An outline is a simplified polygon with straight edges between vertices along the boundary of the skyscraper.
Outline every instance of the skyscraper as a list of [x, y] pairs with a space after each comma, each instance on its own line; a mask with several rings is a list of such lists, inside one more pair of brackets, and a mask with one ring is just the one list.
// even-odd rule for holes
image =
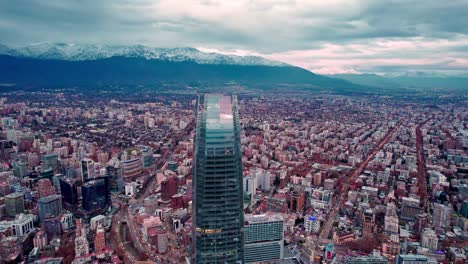
[[194, 263], [244, 263], [243, 228], [243, 193], [242, 164], [240, 142], [240, 129], [238, 121], [237, 98], [220, 95], [205, 95], [202, 102], [199, 98], [197, 105], [197, 126], [194, 146], [195, 160], [193, 175], [194, 210], [193, 215], [194, 228], [193, 232], [193, 253]]
[[434, 203], [433, 210], [433, 226], [436, 228], [446, 228], [450, 227], [451, 219], [452, 208], [438, 203]]
[[60, 195], [55, 194], [53, 195], [52, 195], [40, 198], [38, 202], [39, 215], [39, 219], [41, 222], [45, 219], [47, 218], [51, 218], [59, 216], [62, 212], [62, 208], [61, 197]]
[[84, 211], [91, 212], [97, 210], [102, 210], [106, 208], [109, 203], [110, 199], [110, 194], [108, 184], [108, 177], [101, 177], [87, 182], [83, 184], [81, 188], [82, 192], [82, 207]]
[[6, 215], [13, 217], [21, 213], [25, 213], [24, 198], [24, 193], [20, 192], [16, 192], [5, 196], [4, 198], [5, 200], [5, 211]]
[[63, 205], [65, 209], [71, 210], [75, 210], [78, 205], [78, 187], [76, 181], [76, 180], [69, 178], [63, 177], [59, 179], [59, 181]]
[[80, 167], [82, 175], [82, 181], [84, 182], [87, 180], [95, 177], [94, 162], [93, 160], [86, 158], [80, 161], [82, 162], [80, 163], [81, 167]]

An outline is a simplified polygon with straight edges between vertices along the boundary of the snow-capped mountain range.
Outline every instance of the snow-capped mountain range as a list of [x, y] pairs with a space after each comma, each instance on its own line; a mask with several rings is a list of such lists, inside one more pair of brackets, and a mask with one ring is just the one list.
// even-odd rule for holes
[[60, 43], [42, 43], [16, 48], [11, 48], [0, 44], [0, 54], [18, 57], [75, 61], [96, 60], [119, 56], [119, 57], [140, 58], [162, 60], [179, 62], [182, 61], [193, 61], [202, 64], [250, 65], [275, 66], [290, 66], [284, 63], [265, 59], [261, 57], [253, 56], [240, 56], [226, 55], [215, 53], [208, 53], [202, 52], [194, 48], [157, 48], [140, 45], [123, 46], [103, 45], [84, 45]]

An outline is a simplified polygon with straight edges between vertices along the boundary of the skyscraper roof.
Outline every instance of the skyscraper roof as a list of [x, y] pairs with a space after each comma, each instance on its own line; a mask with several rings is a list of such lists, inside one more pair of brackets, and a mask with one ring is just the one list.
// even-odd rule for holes
[[215, 94], [205, 95], [205, 102], [204, 100], [206, 111], [206, 125], [207, 129], [211, 130], [222, 129], [233, 129], [234, 124], [233, 123], [233, 110], [232, 112], [233, 107], [230, 96], [226, 96]]

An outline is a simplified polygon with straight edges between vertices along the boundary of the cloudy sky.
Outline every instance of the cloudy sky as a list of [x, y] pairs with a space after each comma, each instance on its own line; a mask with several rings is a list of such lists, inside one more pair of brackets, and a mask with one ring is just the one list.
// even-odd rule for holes
[[468, 71], [468, 0], [441, 1], [437, 0], [412, 0], [390, 1], [368, 0], [306, 0], [241, 0], [231, 1], [203, 0], [199, 1], [183, 0], [0, 0], [0, 42], [13, 47], [45, 42], [58, 42], [92, 44], [141, 44], [157, 47], [195, 47], [203, 51], [242, 55], [258, 55], [300, 66], [318, 73], [337, 73], [431, 71], [454, 73]]

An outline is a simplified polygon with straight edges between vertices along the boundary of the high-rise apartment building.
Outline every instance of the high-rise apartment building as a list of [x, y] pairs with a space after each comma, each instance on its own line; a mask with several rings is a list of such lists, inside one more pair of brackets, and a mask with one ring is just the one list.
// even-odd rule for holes
[[193, 165], [193, 191], [194, 195], [193, 228], [193, 253], [194, 263], [244, 263], [243, 228], [244, 224], [243, 209], [243, 192], [242, 165], [240, 141], [240, 131], [237, 106], [237, 98], [220, 95], [205, 95], [203, 100], [198, 99], [197, 108], [197, 121], [196, 136], [194, 144], [195, 161]]
[[362, 229], [363, 237], [366, 238], [370, 238], [374, 236], [375, 220], [375, 215], [372, 209], [368, 209], [364, 211], [362, 217]]
[[452, 211], [451, 207], [443, 205], [444, 204], [434, 203], [433, 212], [433, 226], [437, 228], [446, 228], [450, 227], [451, 219], [451, 215]]
[[96, 232], [94, 238], [94, 250], [96, 254], [100, 253], [105, 250], [106, 245], [105, 242], [105, 231], [103, 227], [101, 226], [99, 226], [96, 230]]

